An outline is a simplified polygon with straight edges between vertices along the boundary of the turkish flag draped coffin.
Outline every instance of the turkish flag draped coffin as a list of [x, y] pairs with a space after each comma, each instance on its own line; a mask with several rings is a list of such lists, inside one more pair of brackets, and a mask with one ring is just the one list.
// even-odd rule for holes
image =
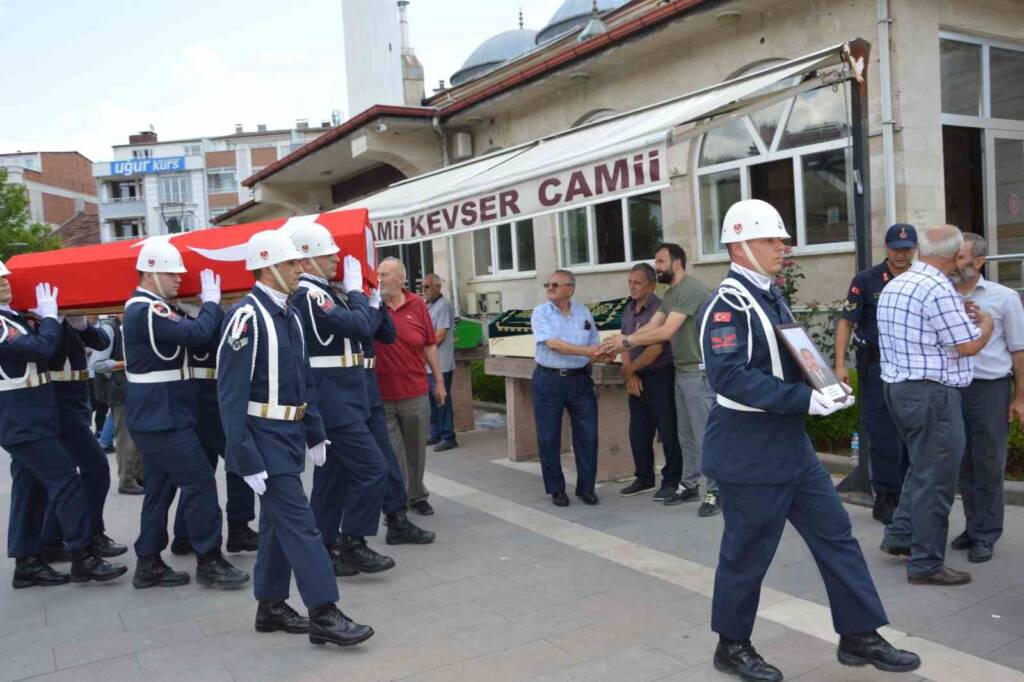
[[[59, 289], [58, 304], [62, 312], [89, 311], [120, 311], [138, 284], [136, 263], [142, 239], [17, 255], [7, 261], [14, 308], [24, 310], [35, 306], [35, 285], [45, 281]], [[209, 268], [221, 276], [222, 291], [226, 294], [249, 291], [255, 281], [244, 265], [246, 243], [254, 233], [312, 221], [321, 224], [331, 232], [341, 252], [339, 256], [352, 255], [361, 262], [365, 284], [376, 287], [375, 245], [366, 209], [357, 209], [200, 230], [173, 236], [170, 241], [181, 252], [187, 273], [183, 275], [178, 298], [185, 299], [197, 296], [200, 290], [199, 272]], [[342, 267], [339, 263], [337, 277], [341, 277]]]

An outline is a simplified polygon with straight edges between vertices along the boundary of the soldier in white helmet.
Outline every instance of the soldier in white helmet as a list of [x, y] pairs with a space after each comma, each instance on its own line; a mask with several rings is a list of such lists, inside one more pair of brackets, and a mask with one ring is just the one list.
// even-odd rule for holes
[[[307, 455], [318, 468], [324, 464], [329, 444], [322, 419], [308, 396], [309, 364], [300, 316], [287, 300], [298, 287], [302, 257], [287, 235], [277, 230], [255, 233], [247, 244], [246, 267], [256, 278], [254, 289], [229, 311], [218, 347], [218, 395], [226, 442], [226, 469], [240, 475], [260, 498], [259, 541], [253, 588], [259, 603], [254, 628], [260, 632], [306, 633], [313, 644], [354, 645], [373, 636], [372, 628], [352, 622], [335, 606], [339, 596], [334, 569], [300, 480]], [[309, 617], [302, 617], [287, 602], [293, 572]]]
[[806, 415], [826, 415], [852, 405], [852, 396], [837, 404], [806, 383], [801, 369], [776, 339], [775, 325], [795, 321], [773, 279], [782, 268], [784, 243], [789, 237], [779, 213], [767, 202], [746, 199], [733, 205], [724, 216], [721, 241], [729, 251], [732, 268], [700, 312], [702, 351], [708, 379], [717, 397], [709, 417], [704, 442], [703, 474], [718, 480], [724, 525], [712, 605], [712, 629], [721, 636], [714, 657], [715, 667], [747, 680], [770, 681], [783, 679], [781, 671], [765, 662], [750, 643], [762, 582], [788, 520], [804, 538], [824, 578], [835, 628], [840, 636], [838, 662], [847, 665], [871, 665], [889, 672], [914, 671], [921, 663], [916, 654], [895, 649], [875, 631], [888, 622], [847, 516], [828, 474], [818, 460], [804, 425]]
[[168, 543], [168, 511], [176, 492], [180, 490], [179, 505], [184, 507], [189, 538], [197, 556], [196, 580], [204, 586], [226, 589], [239, 587], [250, 579], [247, 573], [232, 566], [222, 555], [222, 520], [214, 474], [198, 438], [196, 410], [197, 388], [189, 379], [188, 348], [206, 346], [217, 334], [224, 313], [220, 309], [220, 280], [210, 269], [200, 272], [202, 309], [194, 321], [170, 302], [178, 295], [182, 274], [186, 272], [180, 253], [167, 239], [149, 239], [141, 246], [137, 262], [139, 286], [125, 305], [123, 336], [127, 380], [127, 425], [142, 454], [145, 490], [138, 541], [134, 544], [138, 560], [132, 584], [138, 588], [181, 585], [190, 581], [189, 573], [170, 569], [159, 556]]

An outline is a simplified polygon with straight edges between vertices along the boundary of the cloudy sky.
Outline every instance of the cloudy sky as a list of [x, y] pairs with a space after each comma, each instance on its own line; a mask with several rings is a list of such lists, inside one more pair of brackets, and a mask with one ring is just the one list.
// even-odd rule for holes
[[[0, 152], [78, 150], [95, 161], [111, 158], [111, 145], [126, 143], [128, 134], [153, 126], [162, 140], [232, 133], [237, 122], [248, 130], [263, 122], [271, 128], [292, 127], [296, 119], [327, 120], [335, 107], [347, 118], [346, 99], [341, 0], [292, 0], [286, 3], [261, 0], [123, 0], [99, 3], [82, 0], [0, 0], [0, 31], [4, 55], [0, 75]], [[541, 29], [562, 1], [556, 0], [412, 0], [409, 9], [412, 44], [425, 68], [427, 90], [456, 71], [471, 51], [486, 37], [516, 27], [521, 6], [527, 28]]]

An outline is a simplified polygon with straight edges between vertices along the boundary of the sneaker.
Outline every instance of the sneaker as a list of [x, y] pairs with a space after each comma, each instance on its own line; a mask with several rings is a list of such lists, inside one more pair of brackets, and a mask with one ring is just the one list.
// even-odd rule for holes
[[667, 506], [674, 506], [688, 502], [697, 500], [699, 497], [699, 492], [697, 487], [690, 487], [680, 484], [670, 495], [665, 498], [663, 504]]
[[698, 512], [698, 517], [708, 517], [716, 515], [721, 512], [719, 499], [718, 498], [718, 492], [709, 490], [706, 494], [704, 500], [700, 506]]
[[619, 495], [624, 497], [633, 496], [655, 488], [653, 483], [646, 483], [637, 478], [619, 491]]
[[673, 494], [677, 486], [673, 484], [662, 481], [662, 482], [656, 493], [654, 494], [652, 499], [655, 501], [663, 501]]

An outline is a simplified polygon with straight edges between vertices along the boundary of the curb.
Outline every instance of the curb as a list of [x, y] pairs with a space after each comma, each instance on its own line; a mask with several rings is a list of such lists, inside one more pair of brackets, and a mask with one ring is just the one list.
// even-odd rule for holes
[[[850, 457], [818, 452], [819, 459], [828, 471], [833, 474], [844, 475], [852, 471], [856, 467]], [[1024, 482], [1006, 480], [1004, 487], [1004, 501], [1006, 505], [1024, 506]]]

